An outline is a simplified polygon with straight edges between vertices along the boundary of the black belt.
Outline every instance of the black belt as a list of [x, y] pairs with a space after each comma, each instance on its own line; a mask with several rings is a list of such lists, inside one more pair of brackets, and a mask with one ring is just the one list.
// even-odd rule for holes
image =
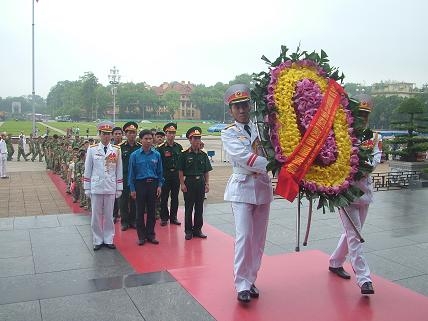
[[200, 175], [198, 176], [186, 176], [186, 179], [190, 179], [199, 180], [204, 178], [204, 176]]
[[158, 180], [154, 178], [146, 178], [144, 179], [140, 179], [136, 181], [139, 182], [143, 182], [150, 183], [155, 182]]

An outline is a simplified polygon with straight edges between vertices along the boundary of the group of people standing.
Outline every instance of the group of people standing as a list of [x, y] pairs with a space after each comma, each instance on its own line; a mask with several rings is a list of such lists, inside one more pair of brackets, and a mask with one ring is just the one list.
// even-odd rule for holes
[[[183, 192], [185, 203], [185, 239], [189, 240], [194, 237], [204, 238], [208, 237], [202, 232], [203, 220], [203, 203], [205, 194], [209, 189], [209, 172], [213, 169], [206, 153], [201, 150], [200, 146], [202, 130], [198, 127], [191, 127], [186, 134], [191, 147], [184, 149], [174, 140], [177, 128], [176, 123], [169, 123], [164, 126], [162, 133], [144, 129], [138, 133], [139, 141], [136, 141], [138, 123], [128, 122], [122, 128], [113, 126], [112, 122], [103, 122], [98, 125], [100, 143], [89, 146], [86, 157], [83, 181], [85, 193], [92, 201], [92, 225], [94, 250], [99, 250], [103, 245], [114, 250], [114, 221], [118, 220], [119, 215], [113, 216], [116, 201], [120, 216], [122, 232], [135, 227], [138, 237], [137, 244], [141, 246], [146, 243], [159, 244], [155, 234], [156, 214], [156, 207], [160, 206], [161, 227], [169, 223], [176, 225], [181, 225], [177, 218], [179, 189]], [[156, 136], [162, 136], [162, 141], [153, 142]], [[126, 140], [122, 141], [122, 132], [126, 134]], [[170, 198], [171, 206], [167, 207]]]
[[[40, 136], [34, 136], [31, 133], [28, 141], [23, 132], [21, 132], [18, 138], [18, 152], [17, 161], [20, 161], [21, 156], [25, 161], [29, 161], [28, 157], [32, 155], [31, 159], [33, 162], [38, 157], [40, 162], [42, 162], [44, 156], [43, 147], [45, 140]], [[8, 177], [6, 173], [6, 165], [7, 161], [12, 161], [15, 150], [12, 141], [12, 137], [5, 132], [0, 133], [0, 178], [6, 179]]]

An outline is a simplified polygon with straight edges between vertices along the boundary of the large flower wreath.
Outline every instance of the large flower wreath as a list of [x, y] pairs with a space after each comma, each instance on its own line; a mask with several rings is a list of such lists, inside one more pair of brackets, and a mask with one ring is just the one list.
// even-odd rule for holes
[[[338, 69], [330, 66], [326, 53], [322, 49], [320, 54], [315, 52], [309, 53], [298, 48], [296, 52], [289, 55], [287, 47], [282, 46], [280, 55], [273, 63], [263, 56], [262, 58], [269, 66], [269, 71], [254, 75], [255, 85], [252, 95], [256, 105], [255, 112], [260, 131], [260, 137], [270, 162], [267, 168], [280, 175], [294, 165], [289, 162], [293, 158], [304, 167], [305, 160], [312, 157], [302, 177], [298, 179], [299, 192], [309, 199], [319, 198], [318, 208], [327, 206], [331, 209], [348, 205], [356, 198], [361, 196], [361, 191], [352, 185], [353, 181], [365, 176], [372, 170], [368, 163], [370, 151], [363, 148], [361, 143], [372, 136], [370, 130], [364, 129], [362, 120], [358, 115], [358, 102], [349, 98], [337, 82], [343, 83], [344, 75], [339, 75]], [[325, 124], [330, 116], [330, 125], [323, 126], [324, 134], [320, 134], [320, 129], [314, 127], [321, 123]], [[330, 102], [329, 96], [336, 96], [336, 104]], [[317, 155], [310, 155], [315, 150]]]

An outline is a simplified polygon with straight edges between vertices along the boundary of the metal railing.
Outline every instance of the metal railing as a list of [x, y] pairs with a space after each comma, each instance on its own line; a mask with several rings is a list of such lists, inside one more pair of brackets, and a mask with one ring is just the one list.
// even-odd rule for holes
[[376, 191], [383, 190], [399, 189], [403, 188], [407, 188], [415, 182], [420, 180], [421, 173], [417, 171], [390, 171], [392, 172], [373, 173], [371, 174], [373, 181], [373, 186]]
[[[421, 173], [417, 171], [392, 171], [390, 172], [379, 172], [371, 174], [374, 191], [380, 191], [395, 190], [405, 188], [407, 188], [421, 179]], [[272, 185], [274, 190], [275, 190], [278, 179], [276, 177], [272, 179]], [[274, 194], [275, 199], [282, 197]]]

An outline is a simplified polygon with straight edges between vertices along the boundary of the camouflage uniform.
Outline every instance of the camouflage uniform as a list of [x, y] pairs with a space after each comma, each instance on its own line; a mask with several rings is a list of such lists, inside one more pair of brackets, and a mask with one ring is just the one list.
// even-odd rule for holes
[[14, 152], [15, 152], [11, 139], [11, 135], [9, 134], [6, 138], [5, 140], [7, 148], [8, 155], [7, 158], [8, 161], [11, 161], [13, 157]]

